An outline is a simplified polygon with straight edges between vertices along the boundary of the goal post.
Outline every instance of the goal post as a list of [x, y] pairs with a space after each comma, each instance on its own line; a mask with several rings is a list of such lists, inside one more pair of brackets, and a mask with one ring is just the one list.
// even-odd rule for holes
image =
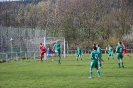
[[[56, 43], [56, 41], [59, 41], [61, 45], [61, 47], [63, 45], [62, 50], [61, 51], [63, 51], [63, 54], [65, 59], [66, 58], [66, 41], [64, 37], [48, 37], [46, 36], [44, 37], [44, 45], [47, 48], [47, 45], [52, 45], [53, 46], [53, 44], [55, 44]], [[44, 59], [46, 59], [46, 55], [45, 56]], [[45, 53], [46, 54], [46, 53]]]

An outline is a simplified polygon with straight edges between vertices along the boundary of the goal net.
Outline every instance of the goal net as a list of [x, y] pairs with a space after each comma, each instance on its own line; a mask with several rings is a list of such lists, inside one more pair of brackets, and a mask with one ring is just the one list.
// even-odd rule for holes
[[[66, 42], [64, 37], [44, 37], [44, 45], [46, 48], [51, 47], [49, 48], [53, 48], [53, 45], [58, 41], [61, 45], [61, 52], [64, 56], [65, 59], [66, 55], [66, 50], [67, 46], [66, 48]], [[45, 54], [45, 58], [46, 60], [46, 56]]]

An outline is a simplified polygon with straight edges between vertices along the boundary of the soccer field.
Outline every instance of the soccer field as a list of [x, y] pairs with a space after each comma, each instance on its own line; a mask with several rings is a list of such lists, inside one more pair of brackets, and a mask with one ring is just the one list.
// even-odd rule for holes
[[123, 60], [125, 68], [118, 68], [117, 59], [113, 60], [111, 57], [110, 60], [106, 60], [107, 58], [107, 54], [102, 56], [104, 61], [102, 70], [100, 68], [101, 76], [100, 78], [97, 77], [97, 73], [95, 69], [93, 69], [93, 77], [92, 79], [88, 79], [89, 73], [90, 60], [90, 56], [88, 55], [82, 55], [83, 61], [80, 61], [76, 62], [76, 58], [75, 55], [70, 55], [65, 58], [62, 58], [61, 61], [61, 66], [57, 61], [57, 56], [53, 62], [52, 62], [50, 57], [48, 61], [43, 61], [41, 64], [38, 58], [38, 60], [36, 59], [23, 60], [13, 61], [5, 63], [0, 63], [0, 88], [133, 88], [133, 58], [131, 59], [130, 59], [126, 56], [125, 55]]

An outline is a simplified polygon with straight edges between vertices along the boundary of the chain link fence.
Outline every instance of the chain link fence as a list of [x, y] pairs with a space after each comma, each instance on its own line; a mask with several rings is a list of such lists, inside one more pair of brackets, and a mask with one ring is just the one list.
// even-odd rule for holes
[[42, 42], [44, 41], [44, 37], [46, 33], [45, 34], [45, 30], [41, 30], [26, 28], [19, 28], [7, 27], [9, 28], [1, 26], [0, 27], [0, 59], [6, 59], [6, 61], [11, 59], [16, 58], [16, 59], [19, 58], [19, 57], [28, 59], [30, 57], [36, 54], [36, 56], [40, 57], [39, 56], [39, 49], [38, 47], [41, 41]]

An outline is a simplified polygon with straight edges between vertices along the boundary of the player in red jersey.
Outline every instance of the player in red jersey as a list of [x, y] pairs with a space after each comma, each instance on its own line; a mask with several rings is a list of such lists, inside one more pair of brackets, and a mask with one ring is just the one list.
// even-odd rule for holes
[[123, 49], [123, 55], [125, 55], [129, 57], [130, 57], [131, 60], [131, 56], [128, 54], [127, 53], [127, 47], [125, 43], [122, 43]]
[[40, 60], [42, 63], [42, 59], [44, 55], [44, 52], [45, 54], [47, 50], [42, 44], [41, 42], [39, 47], [40, 53]]

